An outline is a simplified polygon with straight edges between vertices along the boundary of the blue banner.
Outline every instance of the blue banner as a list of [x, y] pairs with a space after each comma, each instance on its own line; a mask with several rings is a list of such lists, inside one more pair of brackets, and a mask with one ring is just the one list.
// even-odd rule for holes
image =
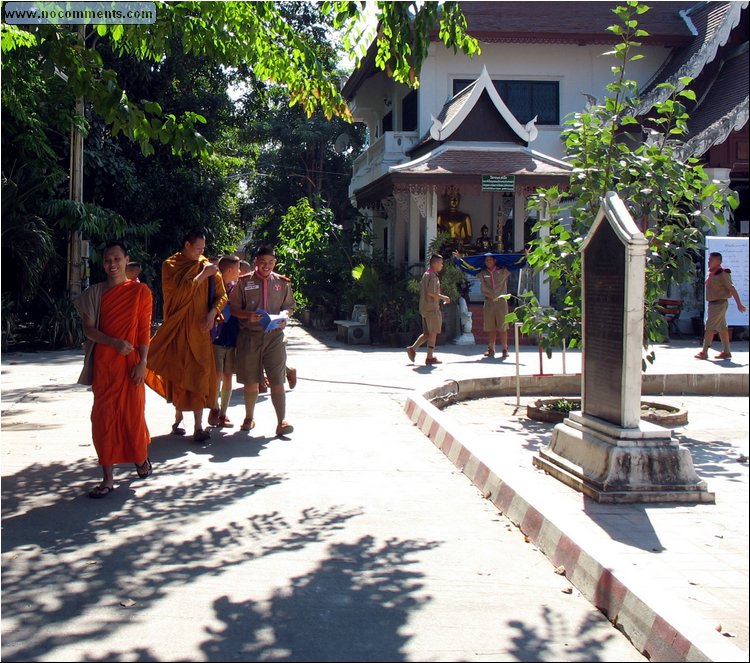
[[490, 256], [495, 258], [497, 267], [505, 267], [511, 271], [515, 271], [519, 270], [526, 265], [526, 255], [522, 253], [499, 253], [487, 252], [485, 253], [459, 257], [453, 255], [453, 262], [463, 271], [468, 274], [477, 275], [485, 266], [485, 257]]

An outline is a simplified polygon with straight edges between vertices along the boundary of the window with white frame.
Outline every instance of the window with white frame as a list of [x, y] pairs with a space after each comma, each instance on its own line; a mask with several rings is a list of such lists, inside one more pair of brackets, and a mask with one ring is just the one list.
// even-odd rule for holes
[[[518, 121], [524, 124], [537, 117], [537, 125], [559, 125], [559, 81], [510, 80], [492, 80], [498, 93]], [[465, 79], [453, 79], [453, 93], [454, 95], [475, 81]]]

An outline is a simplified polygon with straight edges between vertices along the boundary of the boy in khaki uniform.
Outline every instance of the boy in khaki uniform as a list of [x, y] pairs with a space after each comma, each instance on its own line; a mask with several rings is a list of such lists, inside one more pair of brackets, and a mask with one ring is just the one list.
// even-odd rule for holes
[[427, 357], [424, 365], [438, 364], [443, 363], [433, 355], [437, 337], [442, 328], [442, 314], [440, 308], [440, 302], [450, 303], [450, 298], [440, 293], [440, 286], [439, 273], [443, 270], [444, 261], [442, 256], [433, 253], [430, 259], [429, 267], [422, 277], [420, 292], [419, 311], [422, 318], [422, 332], [413, 344], [406, 348], [410, 361], [414, 362], [416, 358], [416, 350], [427, 341]]
[[726, 321], [726, 314], [728, 307], [728, 298], [733, 297], [738, 309], [742, 313], [746, 310], [732, 281], [730, 269], [721, 266], [723, 255], [718, 252], [709, 253], [708, 268], [709, 275], [706, 280], [706, 300], [708, 304], [707, 318], [705, 328], [703, 348], [695, 357], [699, 359], [708, 359], [708, 350], [713, 340], [715, 333], [718, 332], [724, 350], [715, 359], [731, 359], [731, 350], [728, 327]]
[[505, 318], [508, 312], [508, 302], [503, 296], [507, 294], [507, 284], [510, 273], [508, 269], [504, 267], [498, 268], [496, 258], [491, 255], [486, 255], [484, 261], [486, 267], [479, 272], [480, 289], [484, 298], [483, 315], [483, 330], [488, 333], [488, 348], [483, 356], [491, 358], [495, 356], [495, 350], [496, 338], [499, 332], [502, 349], [502, 359], [508, 358], [508, 328]]
[[285, 418], [286, 342], [284, 332], [285, 322], [281, 322], [278, 328], [266, 333], [260, 323], [262, 316], [255, 311], [263, 310], [274, 316], [284, 311], [289, 315], [293, 311], [295, 304], [289, 280], [273, 273], [276, 261], [272, 247], [262, 247], [256, 255], [254, 272], [241, 276], [230, 297], [231, 314], [239, 319], [240, 330], [237, 342], [237, 381], [242, 383], [246, 414], [241, 430], [248, 431], [255, 427], [254, 410], [264, 373], [269, 378], [271, 399], [277, 418], [276, 436], [291, 434], [293, 427]]

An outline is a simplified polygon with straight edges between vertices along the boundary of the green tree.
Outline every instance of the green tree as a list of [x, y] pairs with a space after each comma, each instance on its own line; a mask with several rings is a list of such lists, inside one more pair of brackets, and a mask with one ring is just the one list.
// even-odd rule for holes
[[301, 198], [283, 217], [275, 244], [280, 272], [291, 279], [298, 308], [310, 308], [317, 306], [334, 314], [338, 312], [345, 292], [351, 285], [352, 255], [344, 249], [341, 227], [335, 224], [332, 210], [322, 206], [315, 206], [306, 198]]
[[[13, 224], [3, 227], [3, 273], [14, 274], [17, 268], [32, 271], [20, 287], [17, 279], [3, 278], [3, 298], [20, 305], [4, 307], [4, 313], [31, 310], [29, 292], [40, 288], [53, 303], [62, 280], [67, 233], [79, 229], [95, 241], [124, 233], [138, 257], [154, 256], [155, 263], [176, 246], [186, 225], [205, 225], [211, 232], [210, 249], [216, 252], [232, 247], [243, 231], [243, 171], [253, 170], [262, 147], [241, 138], [237, 110], [228, 108], [225, 84], [231, 79], [249, 84], [244, 113], [265, 112], [269, 98], [299, 109], [320, 129], [323, 117], [349, 118], [348, 106], [339, 91], [339, 74], [333, 63], [330, 31], [333, 25], [351, 35], [364, 3], [214, 2], [156, 2], [157, 18], [155, 24], [71, 27], [63, 25], [18, 26], [2, 23], [3, 125], [2, 177]], [[416, 81], [408, 72], [420, 63], [437, 20], [446, 43], [470, 49], [477, 43], [465, 37], [465, 27], [456, 3], [406, 3], [395, 12], [388, 2], [378, 2], [379, 45], [398, 55], [382, 63], [398, 80]], [[306, 141], [307, 158], [295, 167], [315, 184], [302, 192], [313, 200], [338, 197], [335, 188], [314, 180], [329, 168], [328, 138]], [[76, 125], [86, 135], [84, 204], [66, 201], [70, 127]], [[72, 111], [77, 98], [86, 99], [85, 117]], [[279, 206], [276, 222], [285, 210]]]
[[[2, 53], [6, 58], [28, 49], [34, 52], [49, 79], [59, 71], [65, 78], [65, 85], [75, 97], [83, 96], [117, 136], [121, 132], [140, 146], [144, 155], [154, 154], [153, 140], [170, 145], [175, 152], [206, 154], [209, 146], [198, 127], [206, 118], [191, 109], [178, 114], [165, 112], [157, 102], [134, 98], [121, 84], [116, 71], [106, 66], [96, 47], [98, 40], [106, 36], [117, 54], [157, 64], [177, 50], [211, 58], [218, 65], [234, 68], [251, 68], [255, 79], [287, 87], [291, 105], [299, 104], [309, 116], [319, 109], [328, 119], [334, 115], [349, 118], [351, 113], [339, 90], [339, 80], [321, 56], [311, 31], [298, 29], [298, 25], [288, 20], [293, 4], [299, 11], [300, 3], [252, 2], [156, 2], [156, 21], [152, 24], [128, 25], [99, 25], [78, 31], [63, 25], [18, 26], [2, 23]], [[417, 84], [416, 72], [426, 54], [432, 30], [438, 22], [440, 37], [447, 46], [477, 53], [477, 41], [465, 35], [466, 24], [457, 2], [395, 3], [378, 1], [378, 64], [397, 80]], [[337, 29], [344, 30], [346, 47], [356, 48], [356, 34], [362, 34], [363, 2], [323, 2], [322, 11]]]
[[[608, 28], [622, 39], [610, 53], [619, 61], [612, 69], [615, 78], [607, 87], [608, 93], [603, 103], [593, 105], [571, 116], [563, 133], [569, 161], [574, 167], [568, 190], [563, 192], [556, 187], [538, 190], [530, 201], [530, 208], [539, 210], [541, 219], [532, 229], [536, 236], [530, 243], [528, 261], [536, 272], [542, 272], [549, 283], [554, 306], [544, 308], [532, 293], [522, 294], [523, 302], [506, 320], [522, 322], [522, 333], [540, 335], [542, 346], [549, 352], [567, 341], [570, 348], [579, 345], [581, 337], [581, 245], [593, 222], [605, 193], [615, 190], [626, 203], [649, 243], [646, 272], [644, 347], [664, 339], [667, 332], [666, 323], [655, 308], [656, 299], [664, 296], [671, 283], [683, 283], [696, 278], [696, 261], [702, 251], [704, 231], [713, 227], [714, 215], [722, 216], [727, 206], [736, 206], [736, 200], [723, 194], [717, 185], [709, 180], [696, 158], [680, 161], [676, 155], [689, 118], [685, 104], [696, 98], [692, 90], [670, 87], [671, 97], [654, 107], [654, 114], [647, 123], [650, 139], [641, 139], [641, 122], [633, 115], [638, 106], [637, 83], [626, 78], [626, 64], [644, 56], [635, 52], [646, 32], [638, 27], [637, 17], [649, 9], [635, 1], [628, 3], [613, 10], [621, 23]], [[653, 362], [652, 351], [647, 358]]]

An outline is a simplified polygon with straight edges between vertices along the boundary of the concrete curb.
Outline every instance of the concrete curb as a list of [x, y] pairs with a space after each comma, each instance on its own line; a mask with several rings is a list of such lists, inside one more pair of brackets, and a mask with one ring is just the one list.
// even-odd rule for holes
[[[555, 515], [545, 513], [533, 504], [533, 498], [511, 479], [503, 479], [473, 452], [468, 442], [462, 440], [457, 426], [434, 403], [446, 404], [471, 398], [515, 394], [515, 376], [488, 379], [451, 380], [422, 394], [414, 393], [408, 398], [404, 409], [410, 420], [422, 431], [501, 513], [510, 519], [550, 560], [555, 567], [564, 566], [566, 576], [588, 600], [627, 636], [637, 650], [653, 661], [747, 661], [746, 654], [723, 639], [721, 635], [709, 628], [696, 628], [695, 620], [666, 605], [665, 599], [647, 590], [636, 591], [636, 578], [610, 572], [605, 560], [596, 559], [577, 538], [576, 532], [566, 532], [564, 524], [555, 521]], [[748, 381], [745, 375], [651, 375], [647, 381], [644, 376], [643, 393], [656, 394], [670, 393], [748, 395]], [[575, 384], [580, 388], [580, 376], [519, 376], [523, 395], [576, 395]]]

